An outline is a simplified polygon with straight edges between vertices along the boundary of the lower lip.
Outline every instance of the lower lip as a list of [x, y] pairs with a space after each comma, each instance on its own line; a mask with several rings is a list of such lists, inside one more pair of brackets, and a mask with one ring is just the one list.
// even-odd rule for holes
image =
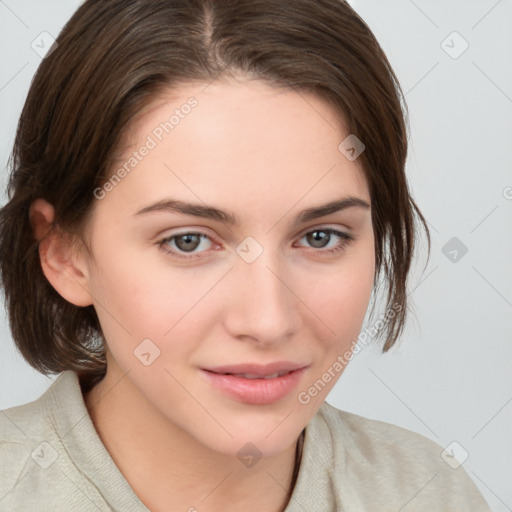
[[298, 384], [306, 368], [302, 368], [291, 372], [285, 375], [271, 379], [249, 379], [232, 375], [217, 374], [206, 370], [202, 370], [213, 386], [235, 400], [246, 403], [256, 405], [261, 405], [275, 403], [290, 393]]

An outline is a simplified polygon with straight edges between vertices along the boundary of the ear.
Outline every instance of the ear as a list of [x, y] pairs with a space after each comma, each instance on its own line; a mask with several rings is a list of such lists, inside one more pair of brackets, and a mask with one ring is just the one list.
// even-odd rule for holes
[[87, 306], [93, 304], [88, 285], [88, 275], [87, 255], [85, 250], [78, 251], [72, 246], [70, 235], [65, 233], [54, 224], [55, 212], [53, 206], [43, 199], [37, 199], [30, 204], [29, 217], [34, 236], [39, 242], [38, 249], [43, 273], [54, 288], [64, 299], [77, 306]]

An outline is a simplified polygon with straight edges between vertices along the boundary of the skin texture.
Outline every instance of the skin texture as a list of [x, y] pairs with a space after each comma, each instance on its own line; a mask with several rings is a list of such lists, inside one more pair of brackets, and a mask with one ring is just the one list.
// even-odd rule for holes
[[[349, 134], [331, 106], [315, 95], [272, 87], [261, 82], [224, 80], [209, 84], [187, 84], [160, 97], [141, 113], [129, 128], [119, 161], [120, 167], [157, 127], [192, 96], [199, 102], [123, 180], [97, 201], [86, 232], [94, 259], [85, 250], [73, 251], [55, 231], [47, 235], [54, 209], [41, 199], [32, 203], [31, 218], [36, 236], [41, 239], [40, 252], [44, 274], [63, 297], [76, 305], [95, 305], [108, 347], [107, 376], [84, 397], [90, 416], [106, 448], [138, 496], [153, 511], [173, 509], [283, 511], [291, 478], [297, 439], [338, 379], [341, 371], [306, 405], [297, 400], [298, 393], [308, 389], [347, 350], [360, 331], [371, 296], [375, 268], [374, 243], [370, 209], [354, 207], [294, 226], [292, 221], [301, 210], [353, 195], [370, 203], [369, 189], [357, 161], [349, 161], [337, 148]], [[242, 363], [266, 363], [285, 360], [309, 365], [296, 389], [276, 403], [255, 406], [231, 399], [209, 385], [199, 368]], [[240, 220], [240, 226], [230, 226], [220, 221], [167, 212], [133, 215], [140, 209], [159, 200], [172, 198], [230, 209]], [[323, 243], [304, 235], [320, 228], [334, 228], [356, 237], [333, 255], [325, 251], [345, 242], [334, 234]], [[158, 347], [161, 354], [147, 367], [133, 353], [145, 338]], [[235, 250], [250, 235], [264, 251], [249, 265]], [[255, 466], [248, 468], [235, 455], [249, 441], [264, 455]], [[186, 245], [175, 239], [160, 247], [158, 242], [168, 236], [199, 231], [209, 236]], [[165, 248], [181, 252], [183, 259], [165, 252]]]

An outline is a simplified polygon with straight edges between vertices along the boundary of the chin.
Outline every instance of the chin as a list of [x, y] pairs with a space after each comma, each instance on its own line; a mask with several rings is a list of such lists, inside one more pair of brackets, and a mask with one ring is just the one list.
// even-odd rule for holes
[[210, 428], [206, 431], [196, 432], [195, 437], [204, 445], [213, 451], [229, 456], [234, 456], [239, 458], [247, 452], [251, 455], [261, 457], [271, 457], [281, 453], [293, 446], [304, 427], [298, 423], [297, 418], [291, 419], [293, 414], [283, 421], [292, 409], [286, 407], [286, 412], [280, 416], [279, 422], [274, 419], [269, 420], [259, 417], [257, 423], [250, 418], [238, 418], [231, 423], [226, 415], [221, 423], [226, 430], [220, 427], [215, 432]]

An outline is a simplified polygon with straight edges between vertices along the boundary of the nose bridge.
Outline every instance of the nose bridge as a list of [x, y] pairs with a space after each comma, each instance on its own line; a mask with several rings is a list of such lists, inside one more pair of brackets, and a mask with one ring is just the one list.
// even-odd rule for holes
[[286, 284], [288, 272], [285, 265], [283, 256], [276, 250], [264, 247], [253, 238], [247, 237], [237, 248], [238, 257], [235, 261], [235, 268], [232, 276], [233, 292], [230, 309], [227, 315], [229, 328], [233, 335], [239, 336], [244, 335], [252, 337], [263, 343], [281, 341], [297, 327], [297, 312], [295, 308], [296, 298]]

